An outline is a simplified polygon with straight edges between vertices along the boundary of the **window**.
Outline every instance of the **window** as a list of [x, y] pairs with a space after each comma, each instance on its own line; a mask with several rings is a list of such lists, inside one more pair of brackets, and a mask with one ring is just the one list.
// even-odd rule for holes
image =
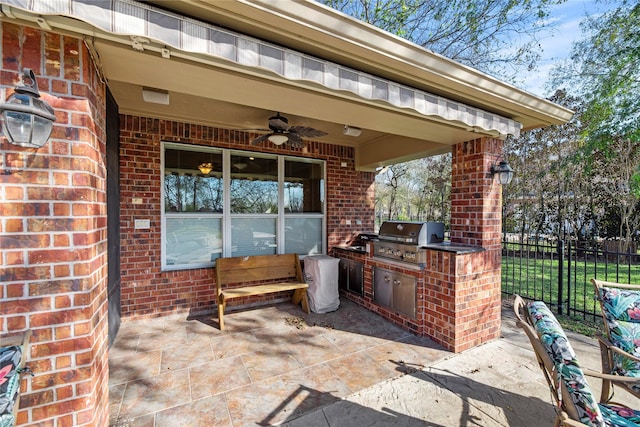
[[317, 163], [305, 163], [287, 159], [285, 163], [284, 194], [285, 226], [285, 248], [286, 252], [310, 254], [319, 254], [323, 252], [323, 242], [324, 182], [323, 164]]
[[231, 153], [230, 191], [231, 232], [232, 244], [230, 256], [251, 255], [277, 254], [277, 227], [279, 199], [278, 194], [278, 158], [274, 156], [262, 157], [241, 153]]
[[323, 253], [325, 237], [324, 162], [318, 160], [191, 146], [173, 143], [163, 143], [163, 236], [162, 269], [182, 269], [212, 266], [217, 258], [224, 256], [234, 256], [285, 253], [296, 253], [302, 256]]
[[222, 151], [201, 152], [175, 148], [165, 144], [164, 157], [164, 178], [163, 267], [176, 266], [185, 267], [211, 264], [214, 260], [222, 255], [223, 244], [222, 237], [222, 221], [224, 189], [222, 171]]

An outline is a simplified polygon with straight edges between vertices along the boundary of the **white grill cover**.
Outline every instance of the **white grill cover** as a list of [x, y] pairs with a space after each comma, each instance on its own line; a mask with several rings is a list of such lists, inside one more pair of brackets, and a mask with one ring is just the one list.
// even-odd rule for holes
[[305, 282], [309, 285], [308, 294], [310, 310], [316, 313], [322, 314], [334, 311], [338, 309], [340, 303], [339, 298], [338, 282], [339, 270], [339, 259], [324, 255], [314, 255], [305, 257], [304, 262], [304, 276]]

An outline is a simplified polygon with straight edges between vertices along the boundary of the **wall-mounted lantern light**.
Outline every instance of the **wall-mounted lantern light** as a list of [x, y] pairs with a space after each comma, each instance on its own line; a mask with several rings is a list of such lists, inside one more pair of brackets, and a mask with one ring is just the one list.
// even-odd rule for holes
[[512, 180], [514, 171], [513, 170], [506, 161], [502, 160], [497, 164], [491, 166], [491, 175], [493, 176], [497, 174], [500, 184], [505, 185], [509, 184]]
[[16, 87], [14, 92], [5, 103], [0, 104], [0, 112], [3, 123], [2, 130], [9, 143], [25, 147], [40, 148], [45, 144], [51, 135], [53, 124], [56, 119], [53, 108], [45, 101], [41, 100], [35, 76], [31, 69], [25, 68], [22, 75], [23, 85]]

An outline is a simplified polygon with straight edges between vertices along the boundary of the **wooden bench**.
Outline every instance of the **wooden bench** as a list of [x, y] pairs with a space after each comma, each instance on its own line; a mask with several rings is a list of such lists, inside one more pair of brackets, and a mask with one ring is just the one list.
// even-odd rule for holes
[[[309, 314], [309, 306], [307, 296], [308, 285], [304, 282], [298, 254], [279, 254], [277, 255], [267, 255], [220, 258], [216, 260], [216, 265], [218, 312], [220, 330], [224, 330], [224, 312], [227, 300], [235, 298], [266, 294], [276, 292], [293, 290], [292, 303], [297, 304], [301, 303], [303, 309]], [[226, 286], [253, 282], [270, 282], [250, 286], [232, 287]]]

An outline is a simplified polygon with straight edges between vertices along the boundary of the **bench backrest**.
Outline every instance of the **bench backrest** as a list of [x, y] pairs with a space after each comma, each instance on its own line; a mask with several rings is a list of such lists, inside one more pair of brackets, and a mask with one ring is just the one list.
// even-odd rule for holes
[[299, 258], [297, 254], [280, 254], [274, 255], [242, 256], [238, 257], [220, 258], [216, 260], [217, 291], [220, 295], [223, 286], [228, 284], [254, 282], [262, 282], [266, 283], [278, 280], [283, 281], [294, 281], [302, 283], [304, 282], [301, 268]]

